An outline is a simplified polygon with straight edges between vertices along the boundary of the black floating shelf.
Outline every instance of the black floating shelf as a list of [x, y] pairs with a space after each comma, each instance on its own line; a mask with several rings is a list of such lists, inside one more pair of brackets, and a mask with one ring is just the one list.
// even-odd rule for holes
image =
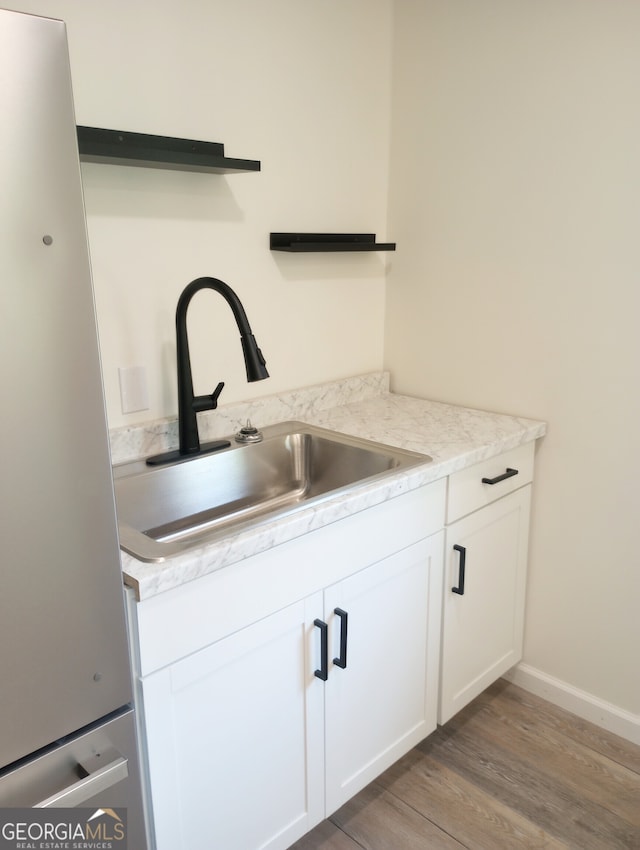
[[280, 251], [302, 253], [302, 252], [391, 251], [396, 250], [396, 243], [376, 243], [375, 234], [355, 233], [270, 233], [270, 249], [274, 251]]
[[232, 158], [224, 156], [224, 144], [82, 126], [77, 126], [80, 159], [84, 162], [124, 165], [197, 172], [222, 173], [241, 171], [260, 171], [260, 161]]

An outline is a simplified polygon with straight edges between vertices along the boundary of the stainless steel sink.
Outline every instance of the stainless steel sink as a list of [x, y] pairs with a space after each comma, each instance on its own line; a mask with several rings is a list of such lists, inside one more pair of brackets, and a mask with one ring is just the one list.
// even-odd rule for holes
[[140, 461], [114, 467], [115, 492], [121, 548], [140, 560], [155, 561], [170, 557], [228, 534], [308, 506], [359, 483], [382, 477], [400, 469], [413, 467], [431, 460], [428, 456], [346, 436], [298, 422], [286, 422], [263, 429], [263, 442], [238, 445], [164, 466], [151, 467]]

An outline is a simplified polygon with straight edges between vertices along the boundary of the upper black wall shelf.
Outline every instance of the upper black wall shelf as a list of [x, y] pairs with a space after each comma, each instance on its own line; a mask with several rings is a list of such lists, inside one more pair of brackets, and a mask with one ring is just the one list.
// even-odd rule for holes
[[391, 251], [396, 250], [396, 243], [376, 243], [375, 234], [357, 233], [270, 233], [270, 249], [275, 251], [298, 252]]
[[259, 171], [261, 166], [260, 161], [231, 158], [224, 156], [224, 144], [81, 126], [77, 126], [80, 159], [85, 162], [113, 164], [198, 172], [223, 173], [238, 171]]

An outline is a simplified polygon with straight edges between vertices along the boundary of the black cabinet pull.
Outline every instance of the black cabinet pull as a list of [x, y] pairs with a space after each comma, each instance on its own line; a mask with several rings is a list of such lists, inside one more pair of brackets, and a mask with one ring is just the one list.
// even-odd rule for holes
[[335, 608], [334, 612], [340, 619], [340, 650], [339, 657], [332, 658], [334, 665], [344, 669], [347, 667], [347, 646], [348, 624], [348, 613], [340, 608]]
[[327, 681], [328, 675], [328, 654], [327, 650], [328, 646], [328, 628], [326, 623], [317, 618], [314, 621], [314, 625], [320, 629], [320, 634], [321, 644], [320, 648], [321, 658], [321, 663], [320, 668], [314, 671], [314, 675], [323, 681]]
[[452, 592], [460, 595], [464, 595], [465, 575], [466, 552], [466, 548], [455, 543], [452, 548], [460, 553], [459, 564], [458, 586], [451, 588]]
[[494, 478], [490, 478], [484, 477], [481, 480], [483, 484], [493, 485], [516, 475], [519, 474], [519, 470], [511, 468], [507, 468], [506, 472]]

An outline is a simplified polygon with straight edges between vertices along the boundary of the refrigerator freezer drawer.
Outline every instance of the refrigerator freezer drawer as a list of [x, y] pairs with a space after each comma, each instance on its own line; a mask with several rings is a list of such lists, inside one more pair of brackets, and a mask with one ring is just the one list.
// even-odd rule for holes
[[0, 775], [0, 807], [126, 808], [128, 845], [133, 850], [147, 847], [142, 811], [141, 786], [136, 746], [134, 709], [125, 709], [122, 713], [65, 740]]

